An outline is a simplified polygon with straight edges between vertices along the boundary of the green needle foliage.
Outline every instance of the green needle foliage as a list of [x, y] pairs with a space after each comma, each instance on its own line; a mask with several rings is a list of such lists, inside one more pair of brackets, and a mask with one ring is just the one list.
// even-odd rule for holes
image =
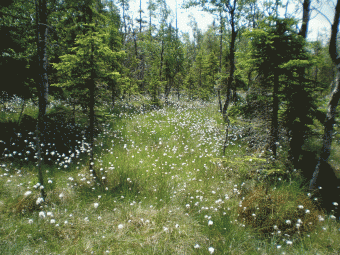
[[95, 89], [99, 89], [99, 85], [107, 85], [112, 80], [117, 80], [121, 74], [116, 70], [112, 69], [112, 66], [118, 65], [117, 63], [124, 55], [124, 51], [115, 51], [109, 48], [105, 43], [108, 39], [108, 34], [100, 31], [98, 32], [93, 31], [95, 26], [94, 24], [90, 24], [88, 32], [83, 35], [78, 35], [75, 42], [75, 47], [70, 48], [70, 54], [60, 56], [61, 62], [59, 63], [54, 63], [53, 66], [59, 71], [59, 83], [54, 85], [65, 88], [71, 94], [73, 98], [76, 98], [85, 105], [89, 98], [89, 85], [88, 81], [92, 78], [97, 85]]
[[[310, 131], [310, 127], [313, 123], [315, 116], [316, 107], [311, 88], [312, 83], [305, 77], [304, 70], [312, 65], [312, 59], [309, 53], [305, 49], [305, 44], [304, 40], [297, 32], [294, 28], [296, 22], [292, 19], [269, 18], [264, 21], [259, 29], [255, 29], [247, 33], [250, 39], [250, 65], [254, 66], [260, 77], [260, 82], [259, 87], [267, 93], [273, 96], [273, 110], [276, 105], [276, 115], [279, 114], [282, 116], [276, 116], [276, 122], [273, 114], [272, 125], [272, 128], [278, 129], [278, 127], [273, 127], [274, 124], [277, 125], [277, 118], [281, 118], [282, 122], [286, 128], [290, 142], [290, 154], [289, 158], [293, 164], [295, 168], [299, 168], [299, 159], [302, 152], [301, 148]], [[278, 140], [277, 133], [271, 142], [271, 149], [276, 148], [275, 144]], [[279, 104], [281, 109], [279, 110]]]

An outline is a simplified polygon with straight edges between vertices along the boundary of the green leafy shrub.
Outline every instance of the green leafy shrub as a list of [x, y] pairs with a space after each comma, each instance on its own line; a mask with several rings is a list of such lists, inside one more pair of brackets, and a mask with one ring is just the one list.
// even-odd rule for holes
[[228, 114], [229, 117], [233, 117], [235, 118], [243, 115], [243, 111], [242, 107], [241, 107], [237, 105], [231, 105], [233, 106], [229, 107]]
[[272, 104], [268, 101], [270, 100], [268, 96], [265, 92], [266, 91], [258, 90], [252, 90], [247, 93], [245, 100], [243, 100], [239, 101], [238, 107], [243, 117], [247, 118], [264, 116], [268, 116], [269, 114], [269, 110], [271, 110], [267, 107]]

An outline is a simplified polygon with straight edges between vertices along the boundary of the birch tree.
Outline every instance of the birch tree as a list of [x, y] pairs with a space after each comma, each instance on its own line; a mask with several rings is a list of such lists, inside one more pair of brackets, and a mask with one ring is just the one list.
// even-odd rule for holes
[[322, 148], [321, 153], [312, 178], [310, 182], [309, 189], [314, 190], [318, 188], [326, 191], [321, 192], [324, 193], [323, 199], [327, 199], [329, 203], [335, 202], [339, 202], [339, 189], [336, 187], [340, 184], [332, 169], [329, 167], [328, 162], [331, 152], [331, 147], [333, 139], [335, 119], [338, 111], [336, 111], [340, 97], [340, 62], [339, 49], [337, 45], [337, 40], [339, 23], [340, 13], [340, 0], [338, 0], [335, 9], [335, 13], [331, 31], [331, 38], [329, 46], [329, 53], [337, 69], [336, 80], [335, 86], [330, 96], [327, 109], [327, 113], [326, 118], [324, 124], [324, 132], [322, 142]]

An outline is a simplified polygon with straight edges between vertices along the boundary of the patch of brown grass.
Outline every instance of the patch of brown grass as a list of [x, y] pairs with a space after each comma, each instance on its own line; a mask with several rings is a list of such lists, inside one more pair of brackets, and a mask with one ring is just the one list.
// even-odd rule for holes
[[324, 214], [314, 205], [309, 197], [300, 191], [284, 186], [277, 189], [268, 190], [262, 186], [256, 188], [250, 193], [245, 198], [240, 204], [238, 209], [239, 217], [247, 224], [257, 229], [261, 234], [266, 236], [275, 235], [279, 235], [292, 236], [298, 234], [302, 234], [310, 232], [319, 222], [319, 217]]
[[41, 205], [37, 205], [37, 203], [36, 202], [39, 196], [36, 193], [35, 195], [31, 194], [32, 195], [24, 196], [20, 196], [17, 201], [16, 203], [13, 203], [12, 208], [12, 212], [15, 213], [23, 214], [27, 213], [31, 213], [39, 210]]

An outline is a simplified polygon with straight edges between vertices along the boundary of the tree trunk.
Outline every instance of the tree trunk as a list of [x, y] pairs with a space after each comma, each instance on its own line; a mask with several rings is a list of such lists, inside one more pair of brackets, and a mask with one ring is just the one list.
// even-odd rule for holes
[[[306, 125], [304, 122], [300, 125], [296, 125], [292, 126], [290, 131], [291, 133], [290, 137], [288, 157], [289, 161], [293, 164], [294, 168], [300, 168], [299, 161], [300, 156], [302, 153], [302, 148], [304, 140], [306, 134], [301, 127], [302, 125]], [[298, 34], [305, 39], [307, 35], [310, 12], [310, 6], [311, 0], [304, 0], [303, 7], [303, 12], [302, 25], [300, 30]], [[299, 93], [300, 96], [296, 96], [291, 99], [294, 105], [296, 100], [304, 100], [304, 92], [303, 94], [304, 89], [297, 89], [296, 93]], [[298, 70], [300, 82], [300, 86], [305, 86], [303, 85], [305, 74], [305, 68], [303, 67]], [[305, 113], [296, 112], [293, 117], [301, 119], [300, 115]]]
[[[89, 126], [90, 138], [90, 149], [89, 170], [95, 181], [99, 181], [97, 177], [97, 175], [94, 169], [94, 126], [95, 116], [94, 112], [95, 102], [95, 80], [94, 59], [94, 45], [92, 40], [91, 47], [91, 53], [90, 51], [91, 57], [90, 63], [91, 67], [91, 73], [90, 77], [88, 81], [88, 85], [90, 96], [89, 105], [90, 117], [89, 115], [90, 122]], [[92, 23], [93, 19], [93, 13], [92, 9], [89, 9], [89, 23]]]
[[231, 15], [231, 26], [232, 28], [230, 48], [230, 57], [229, 61], [230, 65], [230, 71], [227, 86], [227, 93], [226, 98], [222, 112], [223, 118], [226, 119], [227, 117], [227, 112], [230, 101], [231, 92], [232, 84], [234, 79], [235, 65], [235, 44], [236, 40], [237, 32], [235, 28], [234, 15], [234, 11], [232, 11], [230, 15]]
[[139, 34], [141, 34], [142, 26], [142, 9], [141, 5], [142, 1], [140, 0], [140, 8], [139, 13], [140, 11], [140, 17], [139, 21], [140, 25], [139, 23], [140, 27], [139, 30]]
[[124, 31], [124, 40], [123, 44], [125, 44], [125, 41], [127, 33], [127, 29], [125, 15], [125, 0], [123, 0], [122, 3], [123, 15]]
[[324, 130], [323, 141], [322, 152], [321, 152], [318, 164], [313, 174], [313, 177], [310, 183], [310, 189], [314, 189], [320, 169], [320, 165], [325, 165], [322, 163], [327, 163], [330, 156], [331, 148], [332, 138], [334, 131], [334, 124], [336, 123], [335, 119], [336, 115], [336, 109], [338, 105], [338, 102], [340, 98], [340, 71], [338, 66], [338, 73], [337, 77], [336, 86], [332, 92], [330, 100], [328, 104], [328, 107], [326, 119], [324, 125]]
[[24, 101], [22, 105], [21, 111], [19, 117], [18, 122], [18, 126], [20, 126], [20, 121], [21, 123], [23, 113], [25, 108], [26, 103], [26, 99], [23, 99]]
[[316, 65], [316, 68], [314, 76], [314, 88], [317, 88], [318, 72], [318, 68]]
[[222, 13], [222, 9], [220, 9], [220, 15], [219, 13], [220, 19], [220, 44], [219, 61], [219, 71], [221, 75], [222, 69], [222, 49], [223, 43], [222, 45], [223, 39], [223, 26]]
[[219, 107], [219, 111], [222, 112], [222, 106], [221, 97], [220, 93], [221, 95], [220, 90], [219, 88], [217, 92], [218, 94], [218, 99]]
[[[46, 0], [39, 0], [37, 6], [36, 4], [37, 12], [37, 50], [39, 70], [38, 90], [39, 100], [39, 108], [37, 128], [36, 132], [37, 134], [37, 143], [38, 171], [39, 181], [42, 186], [44, 185], [43, 171], [42, 166], [43, 161], [41, 144], [44, 142], [44, 129], [45, 127], [44, 122], [48, 97], [48, 87], [47, 60], [47, 35], [48, 31], [47, 26], [47, 5]], [[45, 199], [46, 195], [44, 189], [41, 189], [41, 197]]]
[[73, 124], [75, 127], [76, 121], [76, 104], [75, 100], [72, 100], [73, 108]]
[[115, 93], [116, 95], [115, 90], [115, 81], [112, 81], [111, 88], [112, 92], [111, 96], [112, 110], [114, 108], [115, 104]]
[[[161, 43], [161, 48], [160, 63], [159, 78], [159, 83], [158, 90], [161, 88], [159, 87], [162, 86], [162, 75], [163, 63], [164, 47], [164, 42], [163, 37]], [[159, 92], [159, 90], [158, 93], [158, 98], [160, 97]]]
[[278, 108], [279, 102], [278, 97], [279, 79], [278, 68], [276, 68], [276, 70], [274, 72], [274, 78], [273, 97], [273, 105], [272, 107], [273, 111], [272, 115], [271, 132], [270, 148], [272, 151], [274, 158], [278, 157], [277, 156], [277, 151], [278, 131]]
[[[322, 169], [328, 162], [330, 156], [332, 139], [334, 128], [336, 114], [336, 110], [340, 97], [340, 61], [338, 53], [337, 44], [336, 46], [340, 13], [340, 0], [338, 0], [335, 11], [334, 21], [332, 27], [332, 33], [329, 48], [329, 52], [331, 57], [337, 68], [336, 84], [329, 101], [328, 106], [327, 114], [324, 126], [323, 144], [322, 149], [319, 160], [312, 177], [309, 187], [313, 191], [316, 187], [318, 182], [320, 182], [320, 175], [324, 169]], [[331, 172], [329, 172], [326, 177], [331, 181], [333, 177]], [[322, 176], [325, 176], [324, 172]], [[336, 199], [334, 202], [338, 202]]]
[[219, 85], [217, 89], [218, 97], [219, 111], [222, 113], [223, 108], [222, 107], [221, 95], [220, 94], [222, 83], [222, 49], [223, 43], [222, 45], [223, 39], [223, 26], [222, 13], [222, 9], [220, 9], [220, 44], [219, 61], [219, 70], [220, 78], [219, 76], [220, 81]]
[[[90, 102], [89, 101], [90, 119], [89, 131], [90, 133], [90, 155], [89, 166], [89, 170], [93, 177], [96, 181], [99, 181], [97, 177], [96, 173], [94, 169], [94, 128], [95, 116], [94, 112], [95, 100], [95, 86], [94, 75], [94, 71], [92, 68], [91, 72], [91, 76], [89, 82]], [[93, 44], [91, 53], [92, 54], [91, 59], [92, 65], [93, 67]]]
[[133, 27], [133, 23], [132, 25], [133, 37], [134, 42], [135, 56], [137, 60], [138, 58], [138, 54], [137, 41], [135, 32]]
[[300, 28], [299, 35], [300, 35], [304, 38], [306, 38], [308, 30], [309, 17], [310, 13], [310, 6], [311, 0], [304, 0], [303, 7], [303, 16], [301, 30]]
[[151, 4], [151, 0], [149, 2], [149, 31], [150, 41], [152, 41], [152, 12], [151, 7], [152, 9]]

